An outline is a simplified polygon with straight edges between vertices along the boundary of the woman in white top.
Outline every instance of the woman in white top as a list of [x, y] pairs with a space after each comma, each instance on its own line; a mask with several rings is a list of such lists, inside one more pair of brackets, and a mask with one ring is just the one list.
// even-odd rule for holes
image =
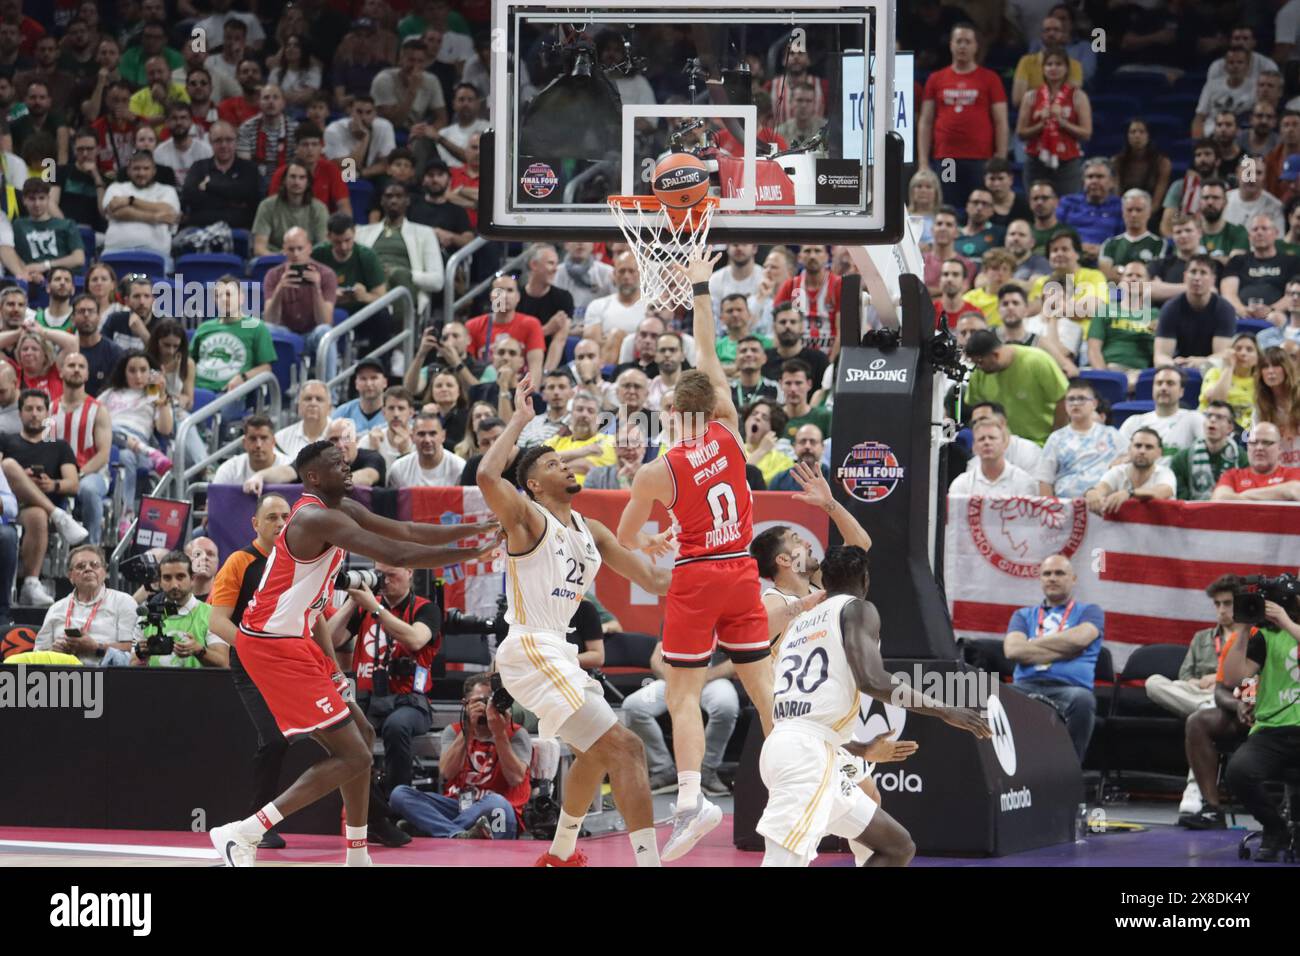
[[918, 243], [924, 247], [932, 243], [932, 228], [934, 215], [941, 204], [941, 191], [937, 175], [929, 169], [920, 169], [911, 178], [908, 188], [907, 214], [918, 221], [920, 227], [916, 238]]
[[109, 313], [117, 310], [120, 304], [117, 299], [117, 277], [114, 269], [108, 264], [100, 263], [91, 267], [87, 272], [85, 282], [85, 292], [93, 297], [99, 312], [101, 328]]
[[[172, 406], [175, 429], [179, 430], [181, 423], [187, 419], [194, 402], [196, 367], [189, 354], [187, 333], [181, 323], [172, 319], [160, 319], [155, 326], [145, 352], [151, 364], [162, 372], [164, 386]], [[204, 438], [196, 428], [188, 433], [186, 445], [187, 461], [192, 464], [207, 456]]]
[[268, 64], [271, 68], [268, 81], [272, 85], [279, 86], [283, 92], [286, 102], [292, 108], [304, 108], [307, 102], [320, 88], [322, 76], [322, 65], [308, 53], [303, 35], [294, 34], [286, 37], [279, 52], [268, 58]]
[[98, 400], [112, 415], [114, 444], [119, 447], [124, 498], [127, 503], [122, 521], [127, 522], [133, 516], [136, 503], [136, 487], [137, 469], [148, 466], [158, 476], [170, 469], [170, 460], [159, 450], [151, 446], [155, 432], [163, 437], [172, 435], [174, 424], [172, 406], [161, 373], [143, 351], [135, 350], [126, 353], [115, 368], [109, 380], [109, 387], [99, 394]]

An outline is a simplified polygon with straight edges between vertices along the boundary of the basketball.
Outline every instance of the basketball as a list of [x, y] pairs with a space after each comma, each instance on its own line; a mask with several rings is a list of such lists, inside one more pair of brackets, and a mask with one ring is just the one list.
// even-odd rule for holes
[[654, 194], [664, 205], [676, 209], [687, 209], [696, 205], [707, 195], [710, 183], [708, 170], [703, 161], [690, 153], [673, 153], [659, 162], [654, 170], [652, 184]]
[[30, 627], [15, 627], [6, 633], [4, 637], [0, 642], [0, 659], [8, 658], [12, 654], [22, 653], [33, 650], [36, 633]]

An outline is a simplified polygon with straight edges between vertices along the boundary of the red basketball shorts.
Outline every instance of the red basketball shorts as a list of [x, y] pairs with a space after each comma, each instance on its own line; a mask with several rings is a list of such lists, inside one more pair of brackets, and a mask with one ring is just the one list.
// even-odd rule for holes
[[282, 734], [288, 738], [335, 726], [351, 717], [350, 710], [339, 694], [332, 677], [335, 668], [315, 642], [301, 638], [263, 638], [248, 635], [241, 631], [237, 643], [239, 659], [265, 701]]
[[662, 647], [665, 660], [678, 667], [707, 667], [716, 642], [734, 663], [742, 664], [764, 659], [771, 653], [766, 612], [762, 603], [756, 562], [750, 557], [723, 560], [702, 560], [680, 565], [674, 569], [669, 592], [666, 597]]

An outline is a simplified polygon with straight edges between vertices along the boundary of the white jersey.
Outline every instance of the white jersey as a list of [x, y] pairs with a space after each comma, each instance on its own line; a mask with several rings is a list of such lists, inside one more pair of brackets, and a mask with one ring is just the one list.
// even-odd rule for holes
[[566, 527], [545, 508], [534, 504], [545, 517], [546, 529], [541, 540], [529, 551], [520, 555], [508, 555], [507, 587], [508, 607], [506, 619], [510, 625], [564, 635], [579, 604], [594, 581], [602, 563], [601, 556], [584, 518], [576, 511], [572, 513], [572, 526]]
[[838, 746], [852, 739], [860, 708], [860, 697], [856, 680], [845, 653], [840, 621], [841, 611], [854, 597], [841, 593], [829, 598], [793, 621], [777, 645], [774, 696], [774, 730], [786, 727], [815, 734]]
[[[765, 598], [770, 595], [774, 595], [781, 598], [788, 605], [796, 603], [803, 597], [790, 594], [781, 590], [775, 586], [766, 588], [762, 593], [760, 597]], [[785, 632], [773, 639], [772, 644], [773, 655], [776, 653], [779, 643]], [[819, 589], [813, 588], [814, 593]]]

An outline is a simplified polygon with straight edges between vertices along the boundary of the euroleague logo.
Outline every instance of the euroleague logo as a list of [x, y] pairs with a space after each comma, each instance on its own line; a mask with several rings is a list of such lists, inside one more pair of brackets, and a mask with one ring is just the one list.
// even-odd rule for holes
[[1042, 560], [1057, 553], [1070, 558], [1081, 545], [1087, 528], [1088, 516], [1086, 504], [1082, 499], [1068, 500], [1022, 496], [1003, 498], [971, 497], [967, 503], [967, 519], [972, 540], [981, 556], [1000, 571], [1018, 578], [1037, 578]]
[[878, 502], [888, 497], [905, 477], [905, 469], [889, 445], [880, 442], [869, 441], [859, 443], [852, 448], [836, 472], [836, 477], [843, 485], [846, 492], [858, 500], [868, 503]]
[[533, 164], [526, 168], [520, 180], [521, 186], [530, 197], [540, 199], [548, 197], [555, 189], [558, 184], [558, 178], [552, 167], [548, 164], [539, 162]]
[[988, 722], [993, 732], [992, 743], [995, 755], [1003, 771], [1009, 776], [1014, 776], [1017, 768], [1017, 755], [1009, 718], [999, 699], [995, 696], [989, 696], [987, 703]]

